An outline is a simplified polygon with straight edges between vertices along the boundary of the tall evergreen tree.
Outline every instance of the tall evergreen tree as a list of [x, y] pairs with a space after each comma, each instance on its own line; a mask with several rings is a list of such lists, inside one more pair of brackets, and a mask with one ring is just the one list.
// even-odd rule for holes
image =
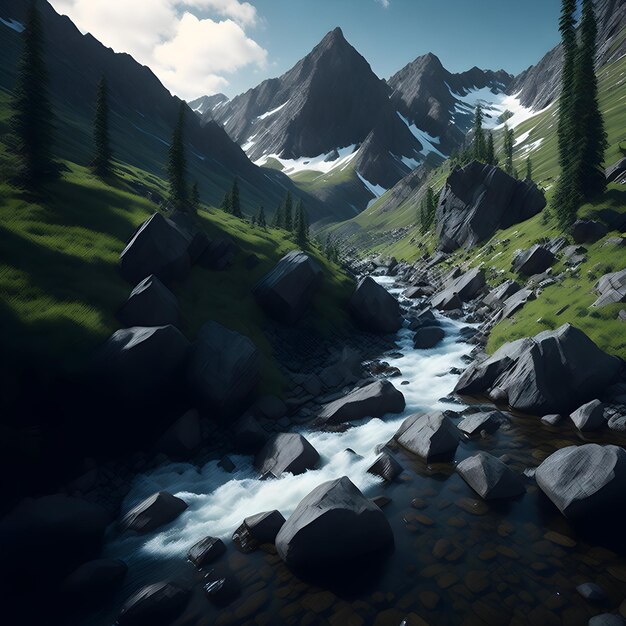
[[272, 228], [283, 228], [284, 220], [284, 214], [283, 212], [284, 202], [277, 207], [272, 220]]
[[473, 153], [473, 158], [478, 161], [485, 162], [487, 155], [487, 148], [484, 131], [482, 126], [484, 117], [481, 105], [477, 104], [475, 112], [473, 131], [474, 129]]
[[530, 156], [529, 156], [526, 161], [526, 177], [525, 175], [526, 180], [531, 181], [532, 181], [533, 175], [532, 162]]
[[184, 145], [184, 124], [187, 105], [183, 100], [180, 105], [177, 122], [173, 133], [168, 156], [168, 171], [170, 194], [170, 200], [176, 209], [185, 209], [188, 199], [187, 176], [187, 164]]
[[285, 199], [282, 213], [283, 219], [282, 228], [288, 231], [292, 231], [294, 226], [293, 213], [293, 203], [291, 193], [292, 192], [288, 191]]
[[266, 229], [267, 225], [265, 213], [264, 208], [263, 206], [260, 206], [256, 219], [256, 222], [258, 226], [264, 229]]
[[35, 0], [28, 10], [22, 37], [23, 48], [19, 64], [12, 105], [13, 115], [10, 124], [15, 144], [14, 148], [18, 161], [18, 178], [22, 185], [37, 188], [48, 178], [58, 174], [59, 170], [53, 159], [52, 153], [53, 143], [53, 113], [48, 91], [48, 74], [44, 57], [44, 35], [41, 16]]
[[489, 132], [487, 137], [486, 158], [486, 163], [490, 165], [496, 165], [497, 163], [495, 153], [495, 149], [494, 142], [493, 133]]
[[198, 183], [199, 182], [195, 181], [192, 186], [191, 191], [190, 203], [192, 211], [196, 214], [200, 207], [200, 196]]
[[432, 187], [428, 187], [421, 203], [420, 212], [420, 229], [422, 233], [428, 232], [434, 224], [437, 204], [436, 198]]
[[232, 212], [231, 193], [230, 191], [225, 194], [220, 208], [225, 212], [231, 214]]
[[231, 191], [230, 202], [232, 215], [239, 218], [243, 218], [243, 214], [241, 209], [239, 187], [238, 183], [238, 179], [239, 178], [235, 177]]
[[514, 131], [508, 128], [508, 125], [505, 124], [504, 129], [504, 168], [507, 174], [513, 177], [515, 173], [513, 163], [514, 139]]
[[296, 208], [294, 230], [296, 237], [296, 242], [303, 247], [308, 243], [309, 236], [308, 229], [308, 219], [302, 200], [299, 200]]
[[598, 100], [598, 84], [595, 68], [595, 61], [597, 49], [597, 26], [593, 0], [582, 0], [581, 41], [576, 62], [574, 85], [575, 100], [573, 110], [578, 137], [578, 152], [576, 156], [574, 179], [578, 184], [581, 196], [586, 199], [590, 199], [606, 190], [606, 179], [604, 171], [604, 157], [607, 144], [607, 137]]
[[97, 91], [95, 115], [93, 128], [94, 132], [94, 143], [95, 151], [92, 164], [95, 174], [101, 177], [107, 177], [111, 175], [113, 166], [112, 161], [112, 151], [110, 146], [109, 125], [109, 117], [108, 88], [106, 78], [103, 76], [100, 80]]

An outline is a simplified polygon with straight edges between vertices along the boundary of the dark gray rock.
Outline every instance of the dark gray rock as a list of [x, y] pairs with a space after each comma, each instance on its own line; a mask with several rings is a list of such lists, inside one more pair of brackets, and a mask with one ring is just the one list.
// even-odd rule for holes
[[591, 618], [588, 623], [588, 626], [623, 626], [626, 624], [626, 620], [622, 616], [617, 614], [603, 613], [604, 614], [597, 615]]
[[606, 421], [604, 417], [604, 405], [600, 400], [596, 399], [581, 406], [572, 413], [570, 417], [579, 430], [584, 432], [596, 430], [606, 425]]
[[619, 179], [626, 178], [626, 156], [614, 164], [608, 168], [607, 168], [605, 172], [607, 180], [609, 183], [617, 181]]
[[449, 314], [454, 311], [459, 311], [462, 309], [463, 303], [457, 294], [447, 289], [442, 292], [434, 296], [431, 300], [431, 305], [441, 311], [445, 311]]
[[129, 511], [121, 520], [120, 525], [123, 530], [132, 530], [141, 533], [151, 532], [162, 526], [171, 522], [187, 509], [188, 505], [181, 499], [165, 491], [161, 491], [154, 494], [138, 504]]
[[518, 181], [496, 167], [476, 162], [473, 162], [463, 168], [457, 168], [450, 175], [442, 192], [436, 212], [437, 237], [439, 241], [438, 248], [445, 252], [452, 252], [461, 247], [469, 249], [491, 237], [498, 229], [505, 228], [530, 218], [540, 212], [546, 205], [546, 201], [540, 190], [530, 181]]
[[[532, 338], [521, 339], [504, 345], [489, 358], [471, 365], [462, 375], [455, 388], [455, 393], [463, 395], [476, 395], [486, 393], [497, 388], [506, 394], [510, 407], [532, 414], [569, 413], [583, 403], [601, 395], [602, 391], [611, 384], [621, 369], [621, 365], [618, 359], [603, 352], [581, 331], [567, 324], [554, 331], [545, 331]], [[593, 363], [594, 367], [590, 369], [589, 363]]]
[[351, 298], [349, 306], [350, 312], [357, 325], [369, 332], [386, 334], [393, 333], [399, 330], [402, 324], [402, 319], [398, 301], [383, 287], [368, 276], [360, 280]]
[[113, 559], [96, 559], [83, 564], [71, 573], [63, 582], [61, 587], [64, 594], [72, 598], [72, 602], [83, 605], [87, 604], [93, 606], [97, 603], [107, 600], [120, 586], [128, 571], [128, 567], [124, 561]]
[[353, 559], [367, 555], [376, 555], [393, 544], [393, 535], [390, 525], [380, 508], [367, 499], [346, 476], [319, 485], [299, 503], [295, 510], [281, 529], [276, 539], [276, 546], [279, 556], [291, 567], [300, 570], [322, 566], [344, 565]]
[[472, 489], [484, 499], [495, 499], [515, 497], [525, 492], [525, 488], [521, 478], [499, 459], [483, 451], [458, 463], [456, 470]]
[[278, 263], [254, 288], [254, 294], [258, 302], [268, 315], [284, 323], [293, 324], [301, 318], [309, 306], [322, 281], [322, 269], [312, 257], [298, 250], [287, 253]]
[[198, 259], [198, 264], [204, 268], [216, 271], [222, 271], [227, 269], [233, 265], [238, 251], [238, 247], [232, 239], [226, 238], [218, 238], [209, 242]]
[[531, 276], [542, 273], [552, 266], [556, 259], [555, 255], [547, 248], [539, 244], [535, 244], [532, 248], [520, 252], [514, 256], [512, 265], [513, 271], [526, 276]]
[[177, 460], [188, 460], [201, 444], [202, 440], [199, 416], [197, 410], [191, 409], [178, 419], [161, 437], [155, 446], [156, 450], [165, 454], [171, 458]]
[[93, 375], [105, 389], [108, 385], [107, 393], [132, 398], [138, 397], [144, 398], [153, 394], [159, 396], [165, 391], [164, 386], [171, 388], [182, 376], [189, 349], [189, 343], [179, 330], [171, 325], [158, 327], [135, 327], [116, 331], [95, 355]]
[[232, 539], [239, 550], [244, 553], [249, 553], [257, 549], [260, 545], [267, 544], [273, 544], [279, 531], [285, 523], [285, 518], [278, 510], [264, 512], [245, 518], [243, 522], [233, 534]]
[[587, 243], [595, 243], [604, 237], [608, 232], [607, 226], [601, 222], [593, 220], [577, 220], [573, 225], [571, 231], [573, 240], [578, 244]]
[[598, 585], [592, 582], [588, 582], [577, 586], [576, 589], [579, 594], [586, 600], [593, 602], [603, 602], [607, 599], [607, 595], [605, 591]]
[[181, 326], [181, 317], [177, 299], [171, 291], [154, 275], [150, 275], [138, 284], [132, 291], [128, 299], [118, 312], [117, 316], [121, 323], [126, 327], [142, 326], [147, 327], [171, 325]]
[[242, 406], [255, 390], [258, 382], [260, 363], [260, 355], [252, 340], [215, 322], [207, 322], [201, 329], [190, 353], [188, 372], [188, 381], [191, 389], [203, 405], [223, 415], [230, 414]]
[[537, 483], [542, 490], [566, 517], [577, 518], [592, 516], [596, 518], [604, 513], [614, 515], [623, 510], [626, 503], [626, 451], [620, 447], [610, 445], [587, 444], [580, 446], [571, 446], [558, 450], [541, 463], [536, 472]]
[[430, 413], [413, 415], [406, 419], [394, 436], [397, 442], [405, 449], [427, 460], [436, 457], [452, 455], [458, 446], [459, 440], [458, 430], [446, 415], [440, 411], [435, 411]]
[[432, 309], [428, 309], [410, 318], [409, 328], [411, 331], [415, 331], [422, 327], [429, 326], [436, 326], [440, 324], [439, 320], [433, 313]]
[[221, 539], [209, 536], [204, 538], [192, 546], [188, 552], [187, 558], [199, 568], [201, 568], [215, 561], [226, 552], [226, 547]]
[[377, 475], [387, 482], [391, 482], [403, 472], [403, 468], [393, 455], [384, 450], [371, 467], [367, 471], [371, 474]]
[[445, 337], [445, 333], [442, 328], [435, 326], [437, 327], [422, 327], [417, 330], [414, 336], [414, 347], [417, 349], [431, 349], [438, 345]]
[[559, 414], [550, 414], [542, 417], [541, 420], [543, 423], [551, 426], [555, 426], [559, 424], [563, 420], [563, 416]]
[[519, 291], [521, 287], [516, 281], [510, 280], [505, 280], [502, 284], [495, 288], [483, 299], [483, 303], [487, 306], [492, 307], [496, 306], [498, 303], [502, 303]]
[[[361, 369], [361, 357], [360, 353], [348, 347], [344, 347], [338, 355], [335, 362], [330, 364], [321, 371], [319, 375], [320, 382], [327, 388], [335, 388], [342, 387], [348, 384], [357, 382], [360, 377]], [[313, 395], [320, 395], [315, 393], [309, 391]], [[313, 386], [316, 383], [312, 382]]]
[[502, 311], [502, 319], [507, 319], [523, 308], [528, 301], [536, 300], [536, 296], [534, 291], [529, 289], [521, 289], [505, 300]]
[[271, 438], [257, 455], [255, 459], [255, 467], [263, 475], [269, 473], [277, 478], [286, 471], [295, 475], [304, 473], [309, 469], [316, 469], [320, 459], [318, 452], [302, 435], [295, 433], [279, 433]]
[[499, 411], [493, 411], [489, 412], [481, 412], [472, 414], [465, 417], [457, 426], [460, 431], [471, 437], [478, 435], [484, 430], [490, 433], [496, 432], [505, 420], [504, 415]]
[[484, 271], [479, 268], [472, 268], [472, 269], [456, 278], [446, 283], [444, 290], [437, 294], [430, 300], [433, 307], [442, 310], [450, 310], [454, 308], [458, 308], [458, 302], [464, 303], [469, 302], [478, 296], [482, 291], [486, 285], [486, 281]]
[[238, 419], [233, 428], [233, 433], [234, 445], [237, 452], [248, 454], [258, 452], [265, 444], [267, 440], [267, 434], [255, 417], [250, 414], [247, 414]]
[[159, 213], [155, 213], [138, 229], [121, 254], [120, 261], [120, 269], [123, 277], [134, 285], [151, 275], [155, 275], [165, 283], [184, 280], [188, 275], [191, 264], [189, 253], [189, 241], [180, 231], [173, 222], [164, 217]]
[[322, 422], [328, 424], [337, 424], [362, 419], [366, 417], [379, 418], [389, 413], [401, 413], [405, 407], [404, 395], [388, 380], [378, 380], [361, 388], [356, 389], [345, 396], [324, 406], [318, 414], [318, 419]]
[[278, 420], [284, 417], [287, 412], [287, 408], [284, 402], [276, 396], [272, 395], [265, 395], [258, 399], [254, 406], [254, 412], [259, 415], [267, 419], [274, 420]]
[[615, 303], [626, 302], [626, 269], [616, 272], [607, 274], [601, 277], [596, 286], [596, 290], [599, 294], [599, 298], [594, 302], [592, 306], [597, 307], [601, 307]]
[[190, 598], [191, 592], [175, 583], [168, 581], [162, 581], [142, 588], [130, 597], [124, 604], [117, 619], [118, 626], [168, 626], [185, 610]]
[[176, 210], [167, 218], [169, 222], [175, 225], [178, 230], [188, 240], [188, 251], [192, 264], [198, 261], [210, 242], [207, 235], [201, 228], [196, 218], [190, 214], [182, 211]]

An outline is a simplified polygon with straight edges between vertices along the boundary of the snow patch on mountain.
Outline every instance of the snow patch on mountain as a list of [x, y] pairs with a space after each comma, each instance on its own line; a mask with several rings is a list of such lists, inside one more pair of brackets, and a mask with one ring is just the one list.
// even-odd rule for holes
[[18, 21], [13, 19], [9, 19], [7, 20], [0, 18], [0, 22], [9, 28], [21, 34], [25, 29], [24, 25]]
[[275, 114], [285, 107], [289, 102], [289, 100], [284, 103], [276, 108], [256, 117], [258, 118], [255, 119], [261, 120], [265, 119]]
[[395, 112], [408, 128], [413, 135], [420, 143], [423, 147], [421, 153], [426, 156], [429, 154], [434, 152], [443, 158], [448, 158], [433, 144], [439, 144], [441, 140], [437, 137], [433, 137], [426, 132], [418, 128], [415, 124], [411, 124], [408, 119], [403, 116], [400, 112]]
[[376, 185], [368, 181], [358, 172], [356, 172], [358, 177], [367, 189], [374, 195], [377, 200], [379, 198], [388, 190], [380, 185]]
[[[326, 174], [333, 170], [338, 169], [343, 170], [357, 156], [356, 144], [352, 144], [314, 157], [302, 157], [295, 159], [285, 159], [276, 154], [265, 155], [253, 163], [259, 166], [263, 166], [271, 159], [279, 162], [283, 168], [282, 172], [289, 176], [306, 171], [313, 171]], [[331, 160], [336, 151], [338, 158]]]

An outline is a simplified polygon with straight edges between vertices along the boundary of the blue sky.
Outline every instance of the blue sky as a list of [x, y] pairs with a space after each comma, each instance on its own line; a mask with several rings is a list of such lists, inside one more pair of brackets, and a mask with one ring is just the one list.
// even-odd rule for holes
[[115, 50], [132, 54], [137, 60], [150, 67], [171, 91], [187, 99], [220, 91], [231, 97], [256, 85], [264, 79], [281, 75], [312, 49], [328, 31], [339, 25], [349, 42], [367, 59], [378, 76], [387, 78], [420, 54], [434, 52], [449, 70], [456, 72], [476, 66], [487, 69], [503, 69], [516, 74], [537, 61], [558, 42], [558, 17], [561, 0], [473, 0], [131, 0], [49, 0], [58, 12], [69, 15], [83, 32], [89, 32]]

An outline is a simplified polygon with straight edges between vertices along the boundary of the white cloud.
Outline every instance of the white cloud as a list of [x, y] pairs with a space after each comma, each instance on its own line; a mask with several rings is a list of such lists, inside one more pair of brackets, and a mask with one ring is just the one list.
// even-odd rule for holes
[[[237, 0], [49, 0], [57, 11], [70, 17], [82, 32], [89, 32], [104, 44], [119, 52], [127, 52], [142, 64], [148, 65], [170, 90], [184, 99], [214, 93], [229, 84], [226, 76], [248, 65], [264, 67], [267, 61], [267, 52], [245, 33], [244, 28], [253, 26], [257, 21], [256, 9], [248, 3]], [[204, 12], [224, 18], [220, 21], [204, 16]], [[201, 18], [188, 12], [193, 9], [203, 14]]]
[[386, 9], [389, 8], [390, 4], [390, 0], [376, 0], [382, 7]]

